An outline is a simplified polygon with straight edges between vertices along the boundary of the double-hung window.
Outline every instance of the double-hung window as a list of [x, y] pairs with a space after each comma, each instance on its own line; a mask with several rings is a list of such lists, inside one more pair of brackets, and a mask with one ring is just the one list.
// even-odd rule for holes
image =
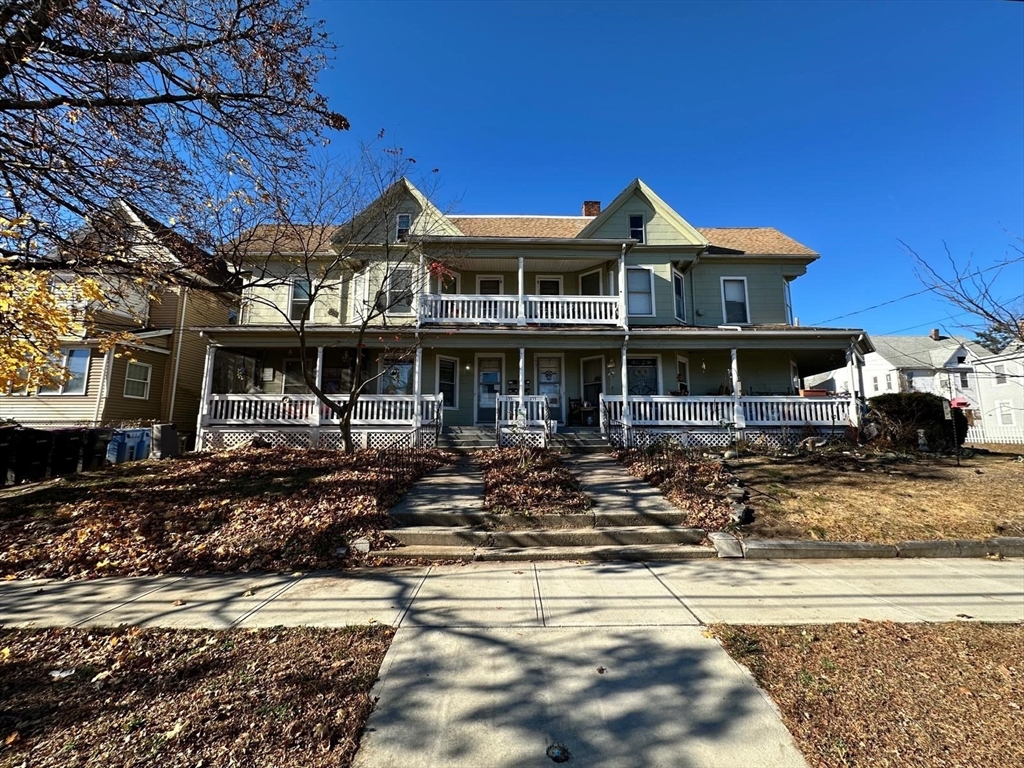
[[643, 214], [634, 214], [629, 216], [629, 238], [637, 240], [642, 245], [645, 241], [645, 223]]
[[128, 361], [126, 369], [124, 392], [124, 397], [132, 399], [148, 399], [152, 372], [152, 366], [148, 364]]
[[1001, 426], [1015, 426], [1015, 420], [1013, 410], [1013, 405], [1012, 401], [1007, 400], [1005, 401], [995, 401], [995, 408], [998, 418], [998, 424]]
[[627, 300], [628, 314], [638, 316], [654, 316], [653, 289], [653, 270], [642, 267], [628, 267], [627, 272]]
[[394, 269], [388, 278], [388, 282], [385, 311], [394, 314], [408, 314], [412, 313], [413, 285], [413, 272], [411, 266], [401, 266]]
[[294, 279], [291, 283], [291, 287], [289, 317], [291, 321], [300, 321], [309, 308], [311, 291], [310, 281], [306, 279]]
[[969, 380], [967, 372], [959, 372], [960, 387], [963, 389], [969, 388]]
[[392, 360], [386, 360], [384, 373], [380, 378], [380, 394], [397, 395], [408, 395], [413, 394], [413, 365], [412, 361]]
[[459, 363], [457, 359], [439, 356], [437, 360], [438, 372], [437, 392], [443, 396], [443, 407], [451, 409], [458, 408], [458, 373]]
[[684, 277], [682, 273], [674, 269], [672, 273], [675, 317], [682, 323], [686, 323], [685, 302]]
[[412, 216], [410, 213], [398, 213], [396, 219], [396, 239], [399, 241], [404, 241], [408, 236], [411, 228]]
[[1004, 364], [997, 364], [992, 367], [995, 375], [994, 380], [994, 385], [1004, 385], [1007, 383], [1006, 368]]
[[88, 368], [90, 359], [90, 350], [86, 348], [62, 348], [53, 362], [67, 371], [69, 378], [61, 385], [42, 387], [38, 389], [38, 394], [82, 395], [86, 394]]
[[746, 287], [746, 278], [740, 278], [722, 277], [722, 286], [723, 315], [725, 324], [746, 324], [750, 322]]

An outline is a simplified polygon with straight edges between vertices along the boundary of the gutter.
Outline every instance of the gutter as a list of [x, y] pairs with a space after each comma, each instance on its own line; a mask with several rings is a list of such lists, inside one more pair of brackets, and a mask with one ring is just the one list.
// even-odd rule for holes
[[96, 403], [93, 422], [95, 427], [99, 425], [100, 417], [105, 408], [105, 402], [109, 388], [108, 382], [112, 375], [112, 370], [114, 358], [114, 348], [112, 347], [106, 351], [104, 359], [103, 371]]

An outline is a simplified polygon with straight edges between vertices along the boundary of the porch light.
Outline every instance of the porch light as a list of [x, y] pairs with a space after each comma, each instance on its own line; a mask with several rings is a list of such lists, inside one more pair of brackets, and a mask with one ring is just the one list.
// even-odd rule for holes
[[464, 370], [468, 372], [471, 370], [471, 365], [468, 363], [466, 363], [464, 367]]

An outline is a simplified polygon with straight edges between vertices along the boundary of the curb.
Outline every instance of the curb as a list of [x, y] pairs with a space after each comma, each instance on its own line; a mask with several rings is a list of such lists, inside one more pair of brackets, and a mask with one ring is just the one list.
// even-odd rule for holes
[[834, 559], [857, 558], [939, 558], [1000, 556], [1005, 557], [1024, 557], [1024, 537], [998, 537], [982, 541], [957, 540], [915, 541], [900, 542], [894, 545], [886, 545], [857, 542], [841, 542], [786, 540], [741, 540], [727, 532], [715, 532], [708, 535], [720, 558], [771, 559]]

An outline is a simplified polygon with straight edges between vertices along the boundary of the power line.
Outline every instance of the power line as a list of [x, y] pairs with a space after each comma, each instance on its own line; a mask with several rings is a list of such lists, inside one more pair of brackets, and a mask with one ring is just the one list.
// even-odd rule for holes
[[[933, 286], [896, 298], [862, 309], [851, 312], [822, 321], [818, 321], [812, 324], [816, 326], [842, 319], [867, 312], [936, 290], [936, 287]], [[972, 277], [1019, 262], [1024, 261], [1024, 256], [1021, 256], [963, 276], [960, 279]]]

